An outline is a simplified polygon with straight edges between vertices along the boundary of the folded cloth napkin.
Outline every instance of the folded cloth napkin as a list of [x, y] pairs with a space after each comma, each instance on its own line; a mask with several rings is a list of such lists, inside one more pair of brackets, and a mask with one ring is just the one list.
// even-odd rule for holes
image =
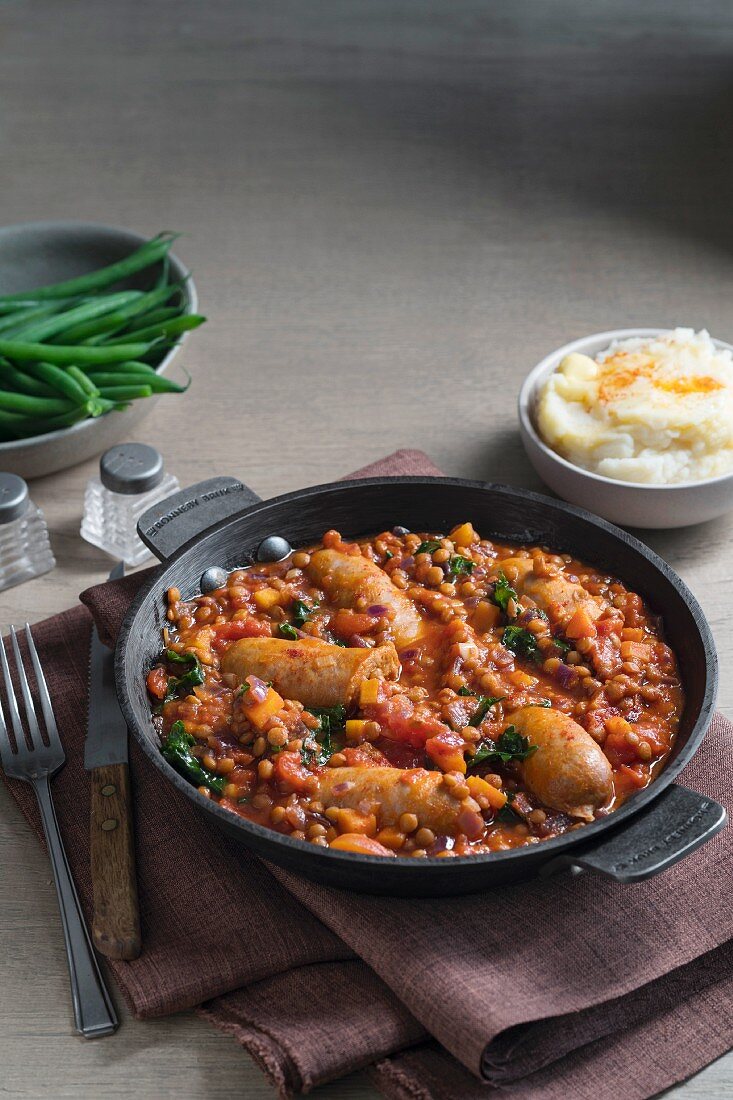
[[[682, 863], [648, 882], [625, 886], [586, 875], [506, 887], [463, 899], [409, 900], [366, 897], [318, 886], [258, 860], [210, 828], [176, 790], [164, 782], [132, 741], [130, 748], [144, 951], [138, 961], [110, 963], [124, 996], [138, 1018], [192, 1008], [246, 1047], [283, 1096], [301, 1091], [367, 1065], [384, 1094], [403, 1100], [470, 1100], [495, 1090], [528, 1100], [644, 1098], [686, 1077], [733, 1045], [733, 842], [728, 828]], [[58, 818], [83, 906], [90, 912], [91, 890], [88, 861], [88, 782], [83, 766], [89, 633], [92, 614], [103, 637], [112, 642], [144, 573], [86, 590], [81, 606], [33, 627], [67, 753], [67, 765], [53, 782]], [[728, 805], [733, 787], [733, 726], [718, 715], [704, 744], [681, 778], [689, 786]], [[352, 476], [395, 473], [438, 474], [424, 454], [402, 451]], [[32, 792], [21, 783], [5, 781], [38, 834], [39, 824]]]

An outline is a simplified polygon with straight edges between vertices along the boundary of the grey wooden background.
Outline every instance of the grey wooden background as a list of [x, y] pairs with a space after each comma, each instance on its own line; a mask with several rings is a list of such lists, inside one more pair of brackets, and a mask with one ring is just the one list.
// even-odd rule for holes
[[[330, 479], [400, 446], [422, 447], [449, 473], [538, 487], [516, 434], [514, 404], [521, 377], [546, 351], [571, 338], [608, 327], [682, 323], [732, 340], [731, 75], [733, 16], [729, 3], [519, 0], [493, 2], [386, 0], [199, 2], [192, 0], [3, 0], [0, 4], [0, 165], [3, 222], [59, 218], [98, 220], [146, 230], [183, 229], [179, 252], [192, 267], [210, 323], [192, 338], [184, 354], [195, 383], [186, 398], [164, 398], [135, 437], [157, 443], [182, 482], [231, 471], [267, 495]], [[4, 791], [0, 795], [0, 1091], [10, 1096], [67, 1098], [270, 1097], [272, 1092], [236, 1045], [191, 1016], [142, 1024], [127, 1020], [116, 1037], [89, 1045], [71, 1036], [66, 974], [49, 868]], [[82, 493], [92, 463], [33, 484], [33, 496], [47, 511], [59, 568], [44, 578], [0, 596], [0, 622], [38, 619], [73, 603], [80, 589], [104, 576], [110, 563], [78, 538]], [[702, 601], [718, 638], [723, 668], [722, 708], [733, 714], [731, 519], [647, 538], [680, 572]], [[731, 1055], [674, 1092], [679, 1097], [719, 1097], [733, 1090]], [[365, 1100], [375, 1094], [359, 1075], [320, 1091], [319, 1096]]]

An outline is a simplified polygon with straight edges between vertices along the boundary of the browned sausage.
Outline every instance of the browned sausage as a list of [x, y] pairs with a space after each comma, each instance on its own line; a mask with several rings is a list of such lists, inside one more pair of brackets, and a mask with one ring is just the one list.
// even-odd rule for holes
[[398, 647], [402, 647], [416, 640], [422, 632], [422, 622], [414, 605], [392, 582], [389, 577], [379, 566], [359, 555], [350, 555], [331, 549], [324, 549], [313, 553], [306, 571], [311, 579], [326, 591], [330, 599], [340, 607], [353, 608], [357, 599], [363, 598], [367, 605], [380, 605], [386, 608], [395, 642]]
[[478, 804], [469, 796], [460, 801], [451, 794], [448, 787], [444, 785], [442, 773], [418, 769], [410, 771], [389, 767], [340, 767], [324, 769], [319, 778], [318, 797], [326, 807], [334, 806], [351, 808], [376, 813], [380, 828], [398, 825], [401, 814], [412, 813], [417, 817], [419, 827], [429, 828], [437, 835], [455, 836], [460, 831], [475, 840], [485, 828]]
[[526, 595], [545, 612], [553, 623], [565, 625], [579, 607], [583, 608], [594, 621], [603, 614], [603, 607], [579, 584], [559, 575], [553, 576], [539, 576], [534, 572], [531, 559], [509, 558], [497, 564], [513, 582], [520, 595]]
[[592, 820], [598, 808], [608, 803], [613, 793], [613, 775], [610, 763], [598, 745], [583, 728], [568, 716], [554, 709], [530, 706], [516, 711], [509, 716], [510, 723], [538, 749], [519, 766], [528, 789], [547, 806], [586, 821]]
[[221, 663], [223, 672], [235, 675], [241, 683], [250, 673], [272, 683], [278, 692], [286, 698], [298, 700], [306, 706], [332, 706], [342, 703], [348, 705], [355, 701], [361, 681], [375, 676], [388, 679], [397, 679], [401, 667], [396, 651], [392, 643], [373, 648], [345, 648], [312, 638], [295, 641], [259, 637], [241, 639], [227, 648]]

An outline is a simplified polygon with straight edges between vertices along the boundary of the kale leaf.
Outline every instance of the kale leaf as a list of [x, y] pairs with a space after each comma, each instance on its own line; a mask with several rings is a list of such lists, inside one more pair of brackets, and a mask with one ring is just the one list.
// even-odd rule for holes
[[292, 605], [292, 621], [295, 626], [301, 628], [304, 624], [314, 613], [318, 605], [310, 606], [300, 599], [295, 599]]
[[501, 609], [507, 615], [507, 606], [510, 599], [518, 603], [518, 595], [515, 589], [511, 585], [503, 571], [499, 571], [497, 579], [494, 585], [493, 591], [490, 597], [491, 601]]
[[319, 719], [320, 724], [319, 729], [312, 734], [310, 740], [316, 743], [317, 749], [309, 748], [304, 745], [301, 749], [301, 756], [303, 763], [307, 766], [312, 764], [321, 765], [326, 764], [330, 757], [342, 747], [338, 735], [343, 732], [346, 720], [346, 707], [341, 704], [331, 707], [311, 707], [309, 712]]
[[449, 561], [448, 570], [449, 575], [456, 577], [462, 575], [470, 575], [475, 567], [476, 563], [471, 559], [458, 555], [452, 555]]
[[504, 764], [514, 761], [524, 761], [536, 751], [538, 746], [530, 744], [528, 738], [520, 734], [513, 725], [509, 725], [495, 742], [485, 739], [480, 742], [474, 755], [467, 766], [469, 770], [483, 763]]
[[478, 727], [481, 723], [492, 706], [507, 697], [496, 697], [479, 695], [477, 708], [467, 724], [473, 727]]
[[516, 655], [526, 657], [538, 662], [542, 661], [542, 655], [534, 635], [527, 629], [514, 625], [507, 625], [502, 635], [502, 644]]
[[166, 660], [171, 663], [189, 666], [186, 672], [179, 677], [171, 677], [168, 681], [165, 702], [175, 698], [181, 689], [185, 689], [188, 694], [193, 687], [204, 684], [204, 672], [200, 660], [194, 654], [179, 654], [169, 648], [166, 652]]
[[161, 750], [164, 757], [176, 770], [193, 784], [197, 786], [204, 786], [220, 794], [227, 782], [227, 777], [223, 775], [217, 775], [206, 768], [190, 751], [195, 742], [195, 738], [186, 732], [184, 724], [181, 720], [174, 722], [164, 743]]

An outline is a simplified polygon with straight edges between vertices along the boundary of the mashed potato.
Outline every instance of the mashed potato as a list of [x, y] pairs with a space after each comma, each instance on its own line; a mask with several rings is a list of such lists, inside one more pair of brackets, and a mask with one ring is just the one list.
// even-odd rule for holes
[[537, 407], [537, 421], [540, 434], [548, 445], [573, 464], [615, 480], [649, 484], [671, 484], [712, 478], [733, 471], [733, 360], [730, 351], [716, 348], [707, 332], [680, 328], [655, 338], [634, 338], [616, 342], [594, 359], [575, 353], [567, 355], [541, 389]]

